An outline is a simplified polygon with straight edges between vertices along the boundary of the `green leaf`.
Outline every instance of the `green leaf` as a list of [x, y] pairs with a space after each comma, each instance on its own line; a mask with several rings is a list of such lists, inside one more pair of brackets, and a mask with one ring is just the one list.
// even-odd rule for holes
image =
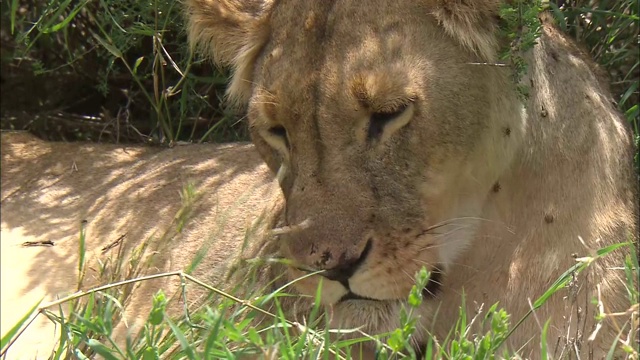
[[558, 26], [564, 31], [566, 32], [567, 30], [567, 25], [564, 13], [563, 13], [553, 1], [548, 1], [548, 5], [551, 9]]
[[14, 34], [15, 24], [16, 15], [18, 10], [19, 1], [17, 0], [12, 0], [11, 4], [10, 15], [10, 27], [12, 36]]
[[107, 360], [118, 360], [118, 359], [113, 353], [113, 351], [103, 344], [101, 343], [97, 340], [93, 339], [89, 339], [88, 341], [87, 339], [87, 345], [100, 356]]
[[541, 306], [556, 292], [567, 284], [571, 280], [574, 273], [582, 269], [585, 265], [582, 263], [578, 263], [573, 265], [573, 266], [562, 274], [552, 285], [547, 291], [534, 302], [533, 306], [533, 310], [537, 309]]
[[639, 104], [635, 104], [625, 112], [625, 117], [631, 122], [640, 115], [640, 109], [638, 105]]
[[164, 313], [166, 309], [167, 300], [165, 295], [162, 290], [159, 290], [154, 297], [153, 302], [153, 306], [149, 316], [148, 320], [152, 325], [157, 326], [161, 324], [164, 318]]
[[159, 356], [157, 350], [152, 347], [149, 346], [145, 348], [145, 349], [143, 352], [142, 360], [158, 360], [159, 358]]
[[56, 32], [66, 27], [75, 17], [82, 9], [88, 2], [89, 1], [85, 1], [74, 8], [62, 21], [57, 24], [53, 25], [51, 28], [43, 29], [42, 33], [49, 33]]
[[630, 242], [626, 242], [622, 243], [617, 243], [601, 248], [596, 251], [596, 254], [600, 257], [608, 254], [620, 248], [627, 246], [631, 246], [633, 244]]
[[193, 348], [187, 340], [183, 332], [171, 319], [167, 317], [166, 320], [179, 343], [182, 349], [185, 353], [188, 359], [197, 359], [196, 355]]
[[416, 308], [422, 303], [422, 291], [418, 290], [416, 285], [413, 285], [410, 293], [408, 298], [408, 302], [411, 307]]
[[123, 56], [120, 50], [112, 44], [106, 40], [97, 35], [98, 34], [92, 33], [93, 37], [107, 50], [115, 57], [118, 58], [123, 58]]
[[402, 350], [404, 346], [404, 342], [403, 335], [401, 329], [395, 329], [388, 338], [387, 343], [393, 350], [393, 351], [398, 352]]
[[144, 59], [144, 56], [140, 56], [135, 62], [133, 69], [133, 73], [136, 74], [137, 74], [137, 70], [140, 65]]

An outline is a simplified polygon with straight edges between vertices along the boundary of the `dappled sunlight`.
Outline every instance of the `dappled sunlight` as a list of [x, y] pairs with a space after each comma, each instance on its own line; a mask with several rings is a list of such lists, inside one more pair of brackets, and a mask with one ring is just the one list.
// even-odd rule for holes
[[[75, 291], [77, 276], [80, 226], [86, 220], [86, 247], [89, 258], [86, 286], [96, 285], [97, 270], [94, 258], [108, 256], [116, 250], [102, 250], [124, 235], [122, 243], [125, 253], [151, 238], [150, 254], [161, 248], [166, 250], [156, 254], [150, 272], [184, 269], [199, 249], [210, 247], [209, 254], [195, 272], [207, 279], [215, 278], [212, 264], [227, 264], [237, 252], [247, 227], [279, 193], [270, 173], [251, 145], [203, 145], [181, 146], [171, 149], [116, 145], [71, 143], [45, 143], [25, 133], [2, 133], [2, 140], [2, 284], [2, 333], [33, 304], [30, 300], [46, 295], [48, 299]], [[194, 184], [198, 198], [191, 206], [192, 229], [188, 223], [182, 233], [177, 233], [174, 218], [183, 205], [180, 193], [188, 183]], [[158, 282], [141, 285], [141, 294], [127, 314], [134, 319], [145, 316], [151, 294], [156, 292]], [[53, 331], [49, 326], [34, 327], [36, 333], [26, 338], [43, 337], [42, 331]], [[54, 246], [23, 247], [27, 240], [34, 243], [50, 241]], [[4, 316], [9, 309], [15, 316]], [[24, 344], [31, 355], [34, 350]]]

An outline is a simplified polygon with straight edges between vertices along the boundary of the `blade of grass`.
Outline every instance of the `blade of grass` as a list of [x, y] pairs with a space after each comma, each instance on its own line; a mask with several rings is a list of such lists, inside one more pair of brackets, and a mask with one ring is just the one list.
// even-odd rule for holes
[[165, 313], [165, 318], [173, 333], [180, 344], [181, 348], [189, 359], [196, 359], [198, 358], [195, 353], [193, 347], [189, 343], [181, 330], [174, 322], [170, 320], [169, 316]]
[[18, 10], [19, 1], [17, 0], [12, 0], [11, 4], [10, 13], [10, 27], [11, 35], [13, 35], [14, 34], [15, 26], [16, 15]]
[[106, 346], [97, 340], [93, 339], [88, 339], [87, 341], [87, 345], [94, 351], [99, 355], [108, 360], [118, 360], [119, 358], [115, 356], [111, 350]]

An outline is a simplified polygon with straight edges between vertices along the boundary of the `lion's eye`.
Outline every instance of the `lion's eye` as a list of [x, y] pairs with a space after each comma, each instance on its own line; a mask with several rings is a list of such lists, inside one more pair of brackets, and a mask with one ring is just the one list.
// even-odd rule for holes
[[279, 139], [279, 140], [283, 141], [286, 147], [289, 148], [289, 143], [286, 128], [280, 125], [278, 125], [270, 128], [268, 130], [269, 135]]
[[287, 134], [286, 129], [282, 126], [274, 126], [269, 129], [269, 132], [273, 135], [281, 137], [286, 138]]
[[369, 140], [376, 139], [380, 137], [384, 130], [386, 126], [394, 120], [400, 117], [404, 113], [407, 108], [407, 105], [405, 105], [394, 111], [386, 112], [376, 112], [371, 115], [369, 124], [368, 133], [367, 135]]

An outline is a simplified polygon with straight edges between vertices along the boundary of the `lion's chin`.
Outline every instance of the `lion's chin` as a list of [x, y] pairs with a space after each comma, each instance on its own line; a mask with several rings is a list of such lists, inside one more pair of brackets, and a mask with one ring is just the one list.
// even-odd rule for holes
[[347, 301], [390, 301], [388, 300], [381, 300], [359, 295], [351, 291], [342, 296], [338, 301], [338, 303], [339, 303]]
[[385, 333], [393, 330], [397, 325], [399, 317], [399, 312], [402, 307], [402, 300], [386, 300], [364, 299], [359, 298], [357, 299], [346, 299], [326, 308], [330, 321], [331, 328], [346, 330], [351, 329], [359, 329], [364, 332], [370, 334], [376, 334]]

